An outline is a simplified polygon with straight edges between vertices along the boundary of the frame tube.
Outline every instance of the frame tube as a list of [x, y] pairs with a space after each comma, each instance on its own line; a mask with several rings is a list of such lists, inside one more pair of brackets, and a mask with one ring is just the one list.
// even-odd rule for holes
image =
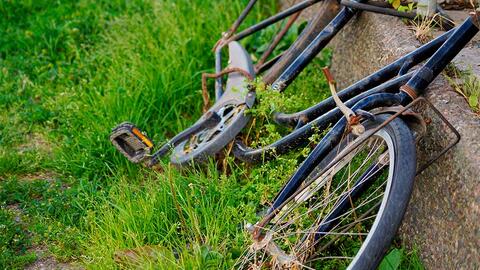
[[[412, 67], [429, 58], [448, 38], [452, 34], [454, 30], [450, 30], [433, 40], [404, 56], [398, 59], [392, 63], [384, 67], [372, 74], [357, 82], [338, 93], [339, 98], [344, 101], [357, 95], [367, 90], [377, 86], [387, 81], [398, 74], [403, 75]], [[314, 106], [301, 112], [289, 114], [278, 113], [274, 120], [278, 123], [293, 126], [297, 124], [298, 117], [303, 113], [317, 115], [324, 113], [331, 109], [332, 101], [325, 100]]]
[[252, 26], [244, 30], [239, 33], [232, 36], [228, 41], [237, 41], [243, 39], [243, 38], [252, 34], [267, 27], [272, 24], [277, 22], [293, 14], [321, 1], [322, 0], [306, 0], [291, 7], [268, 18], [255, 25]]
[[[243, 161], [252, 163], [270, 159], [276, 154], [282, 154], [298, 147], [306, 145], [308, 139], [313, 133], [313, 126], [324, 130], [330, 123], [337, 121], [340, 117], [340, 112], [337, 108], [327, 111], [331, 107], [332, 103], [328, 99], [306, 110], [310, 116], [324, 114], [319, 117], [270, 145], [263, 148], [254, 149], [250, 149], [238, 140], [234, 146], [234, 153], [236, 157]], [[387, 66], [372, 74], [339, 93], [341, 100], [353, 97], [345, 103], [348, 107], [352, 106], [357, 102], [366, 96], [382, 92], [385, 92], [384, 88], [388, 88], [390, 84], [375, 86], [383, 82], [396, 75], [401, 68], [407, 63], [418, 63], [430, 57], [449, 37], [454, 32], [454, 28], [433, 40]], [[283, 115], [279, 114], [276, 118], [281, 123], [293, 126], [297, 124], [299, 115]], [[408, 102], [406, 95], [402, 104]], [[406, 77], [401, 77], [397, 80], [402, 80]], [[367, 91], [370, 87], [375, 87]], [[394, 80], [393, 83], [399, 82]]]
[[[268, 213], [272, 212], [294, 193], [307, 177], [334, 146], [338, 144], [341, 139], [347, 125], [347, 121], [345, 117], [342, 117], [320, 142], [312, 151], [290, 178], [286, 185], [282, 189], [275, 199], [272, 206], [269, 208]], [[403, 93], [394, 94], [384, 93], [376, 94], [363, 99], [352, 107], [352, 110], [368, 110], [379, 107], [398, 105], [402, 99]]]
[[[233, 152], [236, 158], [249, 163], [253, 163], [270, 159], [277, 155], [283, 154], [298, 147], [304, 146], [308, 143], [308, 139], [313, 133], [315, 129], [324, 130], [331, 124], [339, 120], [343, 115], [338, 107], [331, 110], [305, 125], [266, 147], [254, 149], [250, 149], [241, 142], [238, 139], [234, 145]], [[391, 84], [385, 84], [372, 89], [354, 97], [346, 102], [345, 103], [346, 106], [351, 107], [363, 99], [367, 97], [385, 92], [386, 87]], [[405, 75], [405, 77], [398, 78], [396, 83], [406, 80], [410, 75]]]
[[372, 12], [387, 15], [404, 18], [411, 19], [415, 19], [417, 15], [416, 12], [401, 12], [390, 8], [386, 8], [368, 4], [360, 3], [354, 1], [346, 0], [341, 0], [340, 4], [344, 6], [360, 10]]
[[272, 84], [272, 89], [281, 91], [287, 87], [298, 75], [328, 43], [345, 25], [352, 18], [356, 11], [349, 8], [343, 7], [336, 17], [328, 24], [306, 48], [281, 74]]
[[[300, 119], [308, 122], [309, 119], [314, 119], [331, 110], [335, 108], [336, 105], [332, 97], [330, 97], [317, 104], [305, 110], [291, 114], [277, 113], [274, 116], [275, 122], [292, 127], [297, 126]], [[393, 92], [397, 90], [409, 80], [413, 76], [413, 72], [409, 73], [401, 76], [386, 82], [381, 85], [374, 88], [372, 92]], [[369, 90], [369, 94], [361, 94], [366, 90], [362, 88], [357, 88], [357, 84], [354, 84], [349, 87], [345, 89], [338, 93], [339, 98], [343, 101], [353, 98], [357, 96], [361, 95], [362, 98], [371, 93]]]
[[[458, 27], [455, 30], [447, 40], [432, 56], [415, 74], [406, 84], [406, 88], [413, 90], [416, 96], [422, 95], [428, 86], [451, 61], [479, 31], [478, 15], [473, 15], [476, 17], [469, 17]], [[410, 96], [414, 99], [415, 97], [410, 92]]]

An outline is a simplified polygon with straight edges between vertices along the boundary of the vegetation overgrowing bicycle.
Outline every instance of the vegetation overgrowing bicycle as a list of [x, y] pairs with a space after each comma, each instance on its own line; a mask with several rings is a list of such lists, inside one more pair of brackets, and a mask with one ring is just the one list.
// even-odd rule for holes
[[[290, 114], [276, 113], [273, 118], [278, 124], [293, 128], [291, 133], [270, 145], [256, 149], [250, 148], [235, 138], [251, 119], [245, 111], [254, 106], [256, 85], [253, 80], [258, 77], [274, 91], [283, 91], [360, 9], [413, 19], [415, 14], [386, 9], [374, 3], [328, 0], [322, 1], [316, 16], [310, 20], [301, 34], [287, 50], [272, 56], [277, 46], [304, 9], [316, 4], [320, 0], [305, 0], [237, 34], [237, 30], [256, 2], [251, 0], [240, 16], [214, 47], [216, 61], [215, 74], [203, 74], [202, 79], [204, 102], [208, 104], [207, 78], [215, 78], [215, 102], [194, 125], [174, 137], [151, 155], [154, 144], [134, 124], [124, 123], [113, 129], [111, 142], [132, 162], [155, 166], [160, 158], [172, 151], [170, 162], [180, 166], [201, 162], [214, 155], [234, 140], [233, 153], [237, 159], [252, 163], [266, 160], [306, 145], [313, 134], [320, 131], [327, 133], [309, 154], [279, 192], [264, 216], [255, 225], [247, 226], [252, 236], [252, 244], [240, 257], [235, 266], [240, 269], [287, 268], [320, 268], [329, 266], [329, 260], [342, 261], [341, 265], [354, 269], [374, 269], [382, 259], [400, 224], [408, 203], [415, 175], [444, 153], [459, 140], [459, 135], [446, 120], [441, 118], [457, 136], [457, 140], [444, 149], [423, 166], [417, 169], [415, 150], [415, 137], [420, 136], [424, 128], [421, 118], [409, 109], [420, 101], [427, 102], [421, 96], [427, 87], [479, 30], [479, 13], [475, 12], [460, 25], [336, 94], [334, 81], [328, 70], [324, 70], [333, 96], [303, 111]], [[239, 40], [284, 19], [285, 23], [255, 65]], [[228, 47], [228, 66], [223, 70], [222, 51]], [[224, 84], [223, 76], [229, 76]]]

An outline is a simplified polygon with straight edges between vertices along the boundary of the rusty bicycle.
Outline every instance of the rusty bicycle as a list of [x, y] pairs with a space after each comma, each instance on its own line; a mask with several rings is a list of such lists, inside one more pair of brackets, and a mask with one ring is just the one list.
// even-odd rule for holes
[[[119, 151], [133, 162], [154, 166], [160, 158], [171, 152], [170, 161], [179, 166], [205, 161], [234, 140], [233, 153], [238, 160], [252, 163], [264, 161], [306, 145], [310, 137], [319, 130], [327, 132], [287, 181], [259, 221], [246, 227], [251, 238], [250, 245], [237, 260], [235, 269], [341, 269], [373, 269], [378, 266], [399, 227], [409, 200], [415, 175], [444, 153], [460, 139], [454, 128], [444, 119], [445, 123], [457, 135], [457, 139], [423, 166], [417, 169], [415, 149], [415, 139], [424, 127], [421, 117], [411, 110], [414, 105], [425, 101], [421, 96], [429, 85], [480, 29], [479, 12], [474, 12], [463, 23], [372, 74], [337, 93], [333, 76], [324, 69], [333, 96], [297, 113], [276, 113], [273, 118], [278, 124], [293, 128], [289, 134], [268, 146], [252, 149], [235, 138], [250, 120], [245, 111], [255, 104], [255, 89], [249, 81], [262, 74], [262, 80], [276, 91], [283, 91], [359, 10], [386, 13], [390, 15], [411, 18], [412, 14], [385, 9], [368, 3], [330, 0], [322, 1], [319, 14], [311, 20], [294, 43], [285, 51], [275, 56], [270, 55], [301, 11], [321, 1], [309, 0], [301, 2], [255, 25], [237, 33], [238, 28], [256, 1], [251, 0], [238, 19], [213, 48], [216, 59], [216, 74], [204, 74], [203, 81], [210, 77], [215, 79], [215, 102], [194, 125], [174, 137], [152, 154], [154, 143], [133, 124], [124, 123], [114, 129], [110, 138]], [[287, 22], [255, 65], [246, 51], [238, 41], [247, 36], [287, 17]], [[228, 48], [229, 59], [227, 68], [222, 68], [222, 52]]]

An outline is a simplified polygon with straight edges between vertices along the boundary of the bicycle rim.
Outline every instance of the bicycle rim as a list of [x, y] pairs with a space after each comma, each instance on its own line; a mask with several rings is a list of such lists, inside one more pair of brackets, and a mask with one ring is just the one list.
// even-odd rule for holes
[[[369, 135], [369, 131], [354, 140], [352, 135], [347, 135], [337, 148], [333, 150], [327, 158], [331, 160], [344, 151], [353, 151], [324, 173], [309, 176], [316, 180], [301, 192], [291, 201], [282, 208], [272, 221], [263, 228], [263, 239], [255, 240], [236, 264], [237, 269], [336, 269], [355, 268], [363, 254], [371, 251], [374, 232], [383, 230], [381, 223], [386, 214], [386, 209], [392, 190], [392, 184], [400, 175], [395, 171], [398, 154], [396, 150], [402, 146], [395, 143], [394, 133], [388, 131], [388, 126], [372, 136], [364, 143], [352, 150], [352, 143]], [[376, 255], [374, 264], [378, 263], [380, 257]], [[404, 209], [398, 213], [402, 217]], [[383, 254], [377, 251], [371, 254]], [[381, 249], [383, 245], [376, 245]]]

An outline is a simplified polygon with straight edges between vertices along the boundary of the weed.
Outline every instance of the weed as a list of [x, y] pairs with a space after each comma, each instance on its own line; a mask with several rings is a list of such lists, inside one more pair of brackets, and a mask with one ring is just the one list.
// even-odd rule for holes
[[392, 248], [383, 259], [378, 268], [380, 270], [395, 270], [399, 269], [418, 270], [423, 270], [424, 268], [422, 263], [419, 257], [417, 249], [414, 249], [410, 251], [406, 251], [405, 249], [401, 248]]
[[35, 254], [27, 251], [31, 244], [28, 235], [28, 233], [20, 222], [16, 220], [16, 213], [6, 207], [2, 203], [0, 210], [0, 269], [20, 269], [32, 262], [36, 259]]
[[402, 5], [401, 1], [399, 0], [388, 0], [388, 3], [392, 5], [393, 8], [399, 11], [404, 12], [410, 12], [416, 7], [416, 3], [412, 2], [411, 3], [407, 3], [407, 5]]
[[431, 17], [422, 17], [415, 21], [412, 21], [412, 26], [408, 27], [414, 32], [415, 38], [423, 44], [427, 43], [429, 41], [433, 38], [433, 34], [432, 31], [437, 17], [441, 15], [435, 14]]
[[458, 93], [463, 96], [469, 105], [476, 113], [480, 113], [480, 81], [477, 76], [473, 73], [471, 69], [466, 71], [461, 71], [455, 68], [450, 71], [451, 76], [446, 77], [449, 82]]

